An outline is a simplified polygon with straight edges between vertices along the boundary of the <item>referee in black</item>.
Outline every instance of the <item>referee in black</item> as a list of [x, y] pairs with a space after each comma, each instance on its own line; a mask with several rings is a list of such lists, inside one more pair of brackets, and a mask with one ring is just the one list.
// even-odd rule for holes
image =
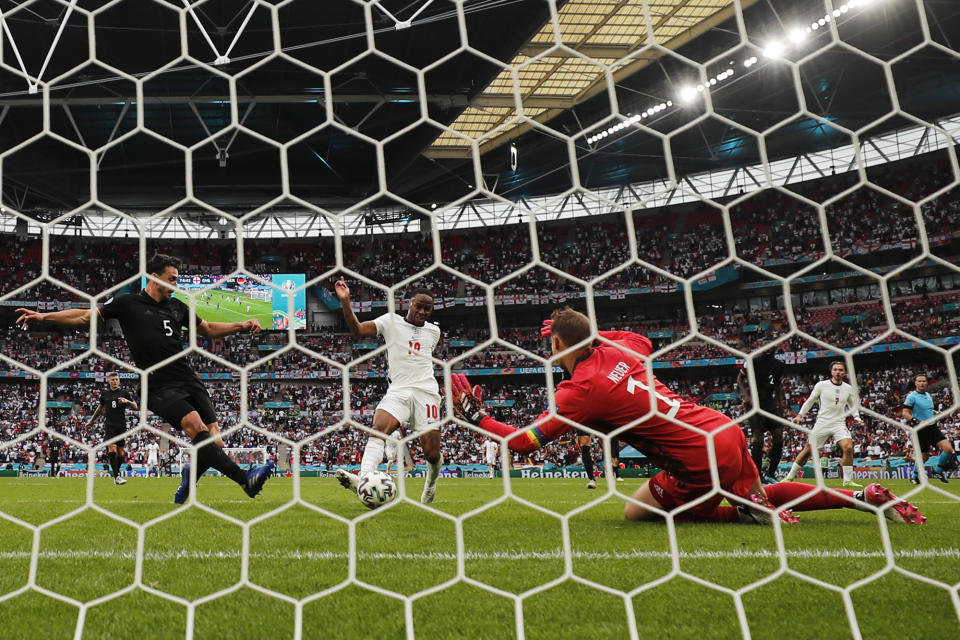
[[[135, 412], [140, 410], [130, 394], [120, 388], [120, 378], [118, 372], [110, 372], [108, 376], [108, 388], [103, 391], [98, 407], [86, 425], [88, 430], [100, 415], [105, 415], [105, 431], [104, 440], [107, 441], [123, 435], [127, 430], [125, 412], [128, 407]], [[108, 458], [111, 474], [116, 485], [122, 485], [127, 482], [120, 474], [120, 470], [125, 458], [125, 441], [122, 437], [108, 444]]]
[[[776, 482], [776, 474], [781, 460], [783, 448], [783, 424], [760, 413], [756, 413], [749, 420], [751, 436], [750, 449], [752, 458], [761, 477], [765, 484]], [[767, 350], [753, 358], [753, 364], [759, 408], [770, 414], [781, 416], [786, 405], [782, 383], [786, 365], [776, 355], [776, 348]], [[737, 382], [740, 395], [745, 406], [749, 409], [751, 402], [748, 371], [744, 366], [739, 372]], [[762, 465], [766, 431], [771, 434], [771, 444], [768, 455], [769, 467], [765, 472]]]
[[[222, 451], [218, 422], [209, 394], [184, 357], [169, 360], [183, 353], [184, 329], [189, 327], [190, 313], [188, 305], [172, 296], [179, 277], [180, 260], [158, 253], [148, 261], [146, 267], [149, 274], [160, 281], [150, 279], [140, 293], [119, 295], [109, 299], [97, 309], [101, 318], [118, 320], [137, 367], [144, 370], [164, 362], [162, 366], [149, 373], [147, 408], [190, 437], [197, 448], [197, 479], [211, 467], [238, 483], [251, 498], [258, 494], [276, 464], [272, 460], [262, 467], [244, 471]], [[17, 308], [17, 324], [25, 329], [37, 323], [46, 322], [62, 327], [81, 328], [90, 323], [90, 309], [74, 309], [45, 313]], [[256, 318], [240, 322], [209, 322], [197, 317], [197, 333], [208, 338], [220, 338], [244, 331], [256, 333], [262, 329]], [[182, 483], [173, 500], [180, 505], [190, 494], [189, 465], [181, 470]]]

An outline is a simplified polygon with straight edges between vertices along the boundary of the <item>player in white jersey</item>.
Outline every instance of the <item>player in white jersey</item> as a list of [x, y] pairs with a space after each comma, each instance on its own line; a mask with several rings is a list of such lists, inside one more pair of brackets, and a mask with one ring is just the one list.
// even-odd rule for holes
[[492, 439], [488, 439], [483, 442], [482, 448], [484, 459], [489, 468], [490, 478], [494, 478], [497, 461], [497, 455], [499, 447], [498, 443]]
[[[408, 422], [414, 433], [419, 434], [421, 446], [428, 465], [427, 475], [421, 500], [424, 504], [433, 502], [442, 463], [439, 426], [442, 403], [431, 357], [441, 338], [440, 327], [427, 321], [433, 310], [433, 295], [426, 289], [413, 290], [406, 316], [395, 314], [384, 314], [373, 321], [359, 322], [350, 305], [350, 289], [342, 277], [335, 285], [336, 294], [341, 304], [347, 325], [353, 335], [370, 337], [382, 335], [387, 345], [388, 375], [389, 386], [375, 413], [372, 428], [385, 437], [372, 436], [368, 440], [362, 457], [359, 476], [376, 471], [384, 456], [385, 438], [399, 428], [402, 423]], [[355, 491], [360, 477], [339, 469], [335, 475], [344, 487]]]
[[402, 429], [398, 429], [390, 434], [385, 443], [385, 453], [387, 461], [387, 472], [393, 475], [398, 475], [403, 472], [410, 472], [414, 467], [413, 461], [406, 444], [401, 442], [402, 435]]
[[817, 383], [793, 420], [798, 425], [802, 418], [812, 407], [814, 403], [819, 400], [819, 407], [815, 424], [809, 436], [808, 442], [796, 459], [784, 480], [789, 481], [796, 477], [811, 454], [813, 448], [818, 450], [831, 438], [842, 449], [843, 486], [858, 488], [862, 486], [853, 481], [853, 446], [852, 437], [846, 425], [846, 418], [852, 414], [855, 423], [863, 425], [858, 409], [860, 403], [857, 391], [849, 384], [843, 381], [846, 371], [845, 363], [836, 360], [830, 364], [831, 378]]
[[159, 445], [154, 441], [152, 439], [146, 447], [147, 452], [146, 469], [147, 474], [149, 474], [151, 468], [156, 469], [159, 476]]

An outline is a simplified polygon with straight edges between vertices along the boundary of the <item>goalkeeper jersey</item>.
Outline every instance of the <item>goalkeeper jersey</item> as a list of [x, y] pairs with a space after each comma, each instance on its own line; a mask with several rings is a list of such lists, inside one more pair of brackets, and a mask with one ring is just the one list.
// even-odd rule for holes
[[[587, 350], [577, 362], [570, 379], [558, 384], [555, 395], [556, 413], [566, 419], [604, 433], [640, 421], [618, 437], [635, 447], [662, 468], [677, 471], [703, 471], [710, 468], [710, 460], [705, 436], [678, 423], [691, 425], [705, 432], [712, 432], [727, 426], [738, 429], [726, 415], [683, 399], [655, 378], [650, 382], [643, 358], [652, 352], [652, 344], [646, 337], [628, 331], [601, 331], [598, 335], [620, 346], [599, 343]], [[537, 420], [547, 420], [507, 442], [511, 450], [528, 453], [572, 430], [574, 426], [556, 418], [549, 418], [549, 411], [545, 411]], [[481, 420], [479, 427], [500, 436], [506, 436], [518, 430], [487, 416]]]

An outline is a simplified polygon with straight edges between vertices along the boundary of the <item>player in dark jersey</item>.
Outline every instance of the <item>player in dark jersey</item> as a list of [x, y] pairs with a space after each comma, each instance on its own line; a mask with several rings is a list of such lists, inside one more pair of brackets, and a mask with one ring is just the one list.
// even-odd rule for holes
[[[751, 435], [750, 448], [752, 459], [765, 483], [776, 483], [776, 474], [782, 457], [783, 445], [783, 424], [761, 413], [755, 413], [749, 420]], [[774, 415], [781, 416], [786, 403], [782, 383], [785, 366], [772, 348], [753, 358], [753, 368], [759, 409]], [[738, 389], [745, 407], [749, 409], [752, 403], [750, 391], [750, 379], [746, 366], [740, 370], [737, 380]], [[768, 453], [769, 463], [765, 474], [762, 463], [766, 432], [771, 433], [771, 445]]]
[[58, 476], [60, 464], [59, 462], [62, 444], [60, 440], [52, 435], [48, 437], [47, 448], [47, 459], [51, 466], [51, 470], [50, 477], [55, 478]]
[[[110, 440], [122, 435], [127, 431], [125, 414], [127, 407], [136, 412], [139, 408], [129, 393], [120, 389], [120, 378], [118, 373], [112, 371], [108, 376], [108, 388], [102, 392], [99, 405], [86, 425], [88, 430], [100, 415], [105, 415], [105, 431], [104, 440]], [[121, 438], [108, 444], [108, 458], [111, 474], [116, 485], [122, 485], [127, 482], [120, 474], [120, 470], [125, 458], [125, 440]]]
[[[114, 318], [118, 320], [136, 365], [143, 370], [168, 360], [148, 375], [147, 408], [189, 436], [197, 448], [197, 479], [210, 467], [238, 483], [251, 498], [258, 494], [275, 466], [271, 460], [261, 468], [244, 471], [222, 451], [223, 444], [219, 437], [219, 426], [210, 396], [184, 357], [169, 360], [181, 354], [185, 340], [183, 329], [190, 326], [190, 308], [182, 301], [172, 297], [179, 275], [180, 260], [159, 253], [147, 262], [147, 271], [153, 278], [140, 293], [124, 294], [109, 299], [97, 309], [103, 319]], [[90, 323], [90, 309], [74, 309], [47, 313], [18, 309], [17, 324], [24, 328], [39, 322], [47, 322], [59, 326], [81, 328]], [[210, 322], [197, 317], [196, 327], [199, 334], [208, 338], [224, 337], [243, 331], [258, 333], [262, 328], [256, 319], [239, 322]], [[189, 465], [185, 465], [181, 472], [182, 481], [173, 501], [181, 505], [190, 494]]]
[[[876, 483], [861, 491], [823, 490], [816, 486], [796, 483], [782, 483], [763, 487], [746, 445], [746, 439], [740, 427], [720, 412], [683, 400], [648, 372], [645, 359], [653, 350], [648, 338], [627, 331], [600, 331], [601, 341], [591, 344], [591, 325], [587, 316], [568, 308], [553, 313], [551, 328], [552, 349], [558, 363], [571, 377], [558, 385], [554, 396], [557, 418], [546, 411], [534, 422], [535, 428], [522, 430], [499, 422], [487, 415], [479, 398], [479, 388], [472, 388], [464, 375], [453, 376], [453, 406], [458, 417], [504, 439], [511, 450], [527, 454], [573, 429], [576, 423], [606, 433], [629, 426], [618, 438], [644, 453], [663, 470], [636, 491], [624, 509], [627, 520], [657, 520], [663, 511], [673, 511], [698, 499], [702, 500], [675, 516], [675, 521], [692, 521], [770, 523], [773, 509], [796, 501], [795, 511], [849, 507], [870, 511], [871, 507], [882, 507], [887, 518], [896, 522], [922, 523], [925, 519], [915, 507], [895, 497], [889, 490]], [[741, 506], [719, 506], [725, 496], [715, 492], [718, 488], [739, 499]], [[788, 510], [780, 509], [775, 513], [786, 522], [798, 521]], [[714, 485], [712, 471], [716, 471], [718, 486]]]

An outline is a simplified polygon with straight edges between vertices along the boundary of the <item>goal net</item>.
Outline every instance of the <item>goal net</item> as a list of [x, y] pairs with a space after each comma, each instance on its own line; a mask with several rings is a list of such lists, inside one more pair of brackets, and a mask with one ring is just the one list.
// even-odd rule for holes
[[[228, 629], [293, 636], [495, 637], [697, 635], [760, 637], [828, 627], [857, 638], [955, 627], [960, 617], [957, 471], [948, 452], [960, 446], [956, 355], [960, 338], [960, 174], [957, 156], [960, 15], [953, 3], [918, 0], [676, 0], [617, 2], [594, 0], [223, 0], [36, 0], [0, 3], [0, 576], [0, 619], [43, 636], [105, 637], [122, 614], [129, 635], [153, 635], [161, 618], [172, 637], [210, 637]], [[721, 483], [714, 434], [697, 441], [711, 461], [704, 487], [670, 508], [648, 507], [656, 522], [622, 522], [650, 477], [672, 467], [660, 448], [629, 430], [654, 418], [676, 427], [675, 413], [690, 403], [720, 411], [736, 424], [765, 478], [793, 475], [852, 507], [866, 504], [843, 485], [881, 483], [928, 514], [928, 526], [899, 527], [876, 505], [803, 514], [800, 533], [773, 513], [768, 527], [689, 523], [710, 500], [759, 512]], [[591, 341], [606, 331], [632, 330], [652, 340], [644, 380], [630, 378], [629, 389], [653, 408], [636, 422], [569, 424], [591, 438], [541, 442], [541, 411], [565, 421], [555, 396], [566, 373], [541, 322], [567, 304], [589, 316]], [[357, 471], [395, 375], [388, 358], [414, 358], [424, 337], [387, 345], [369, 322], [390, 313], [398, 326], [419, 289], [428, 289], [442, 338], [431, 353], [440, 395], [412, 411], [391, 470], [400, 499], [369, 511], [329, 476]], [[226, 478], [196, 478], [198, 449], [182, 431], [165, 429], [151, 390], [165, 370], [187, 370], [207, 389], [229, 457], [246, 471], [276, 460], [281, 472], [252, 503]], [[181, 259], [174, 297], [190, 307], [182, 346], [151, 367], [137, 366], [122, 327], [95, 311], [116, 297], [162, 283], [146, 264], [157, 252]], [[791, 420], [837, 361], [860, 402], [824, 443], [814, 436], [819, 408]], [[454, 414], [452, 376], [462, 373], [482, 387], [487, 412], [526, 431], [508, 438], [492, 435]], [[157, 442], [161, 458], [193, 473], [149, 483], [97, 480], [116, 462], [142, 466]], [[416, 421], [441, 425], [442, 476], [434, 503], [420, 501], [434, 444]], [[16, 327], [22, 311], [71, 313], [70, 320]], [[361, 328], [353, 335], [334, 283], [343, 278]], [[86, 477], [86, 483], [44, 483], [54, 453], [60, 474]], [[133, 428], [121, 435], [101, 421], [117, 410]], [[544, 447], [517, 455], [509, 448], [527, 440]], [[483, 454], [488, 439], [499, 444], [495, 466]], [[597, 465], [594, 479], [579, 461], [587, 450]], [[932, 408], [919, 411], [915, 398], [928, 390]], [[812, 439], [809, 462], [790, 467]]]

